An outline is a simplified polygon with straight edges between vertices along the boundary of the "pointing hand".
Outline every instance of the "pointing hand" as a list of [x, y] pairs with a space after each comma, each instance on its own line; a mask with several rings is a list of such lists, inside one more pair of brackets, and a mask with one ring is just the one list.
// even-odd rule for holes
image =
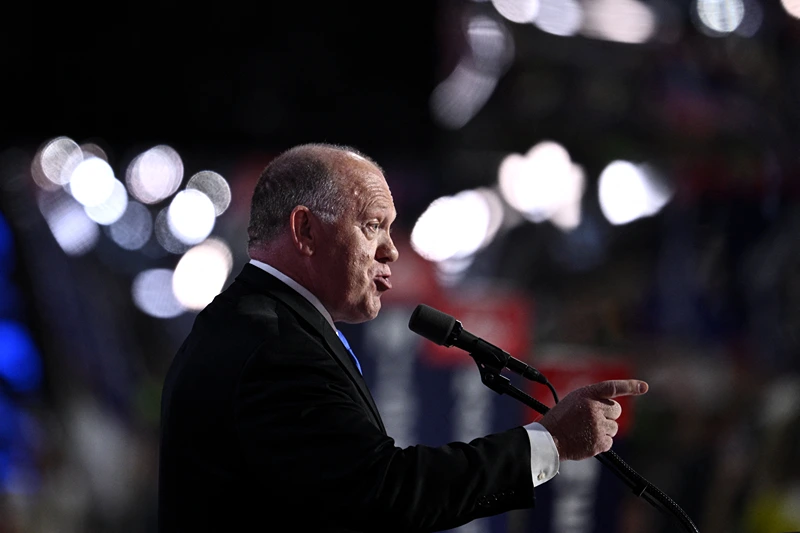
[[611, 449], [614, 437], [618, 430], [617, 420], [622, 412], [620, 404], [612, 399], [621, 396], [641, 395], [648, 391], [648, 385], [643, 381], [633, 379], [629, 380], [612, 380], [600, 382], [577, 389], [568, 394], [539, 421], [551, 434], [558, 450], [560, 460], [579, 460], [594, 456]]

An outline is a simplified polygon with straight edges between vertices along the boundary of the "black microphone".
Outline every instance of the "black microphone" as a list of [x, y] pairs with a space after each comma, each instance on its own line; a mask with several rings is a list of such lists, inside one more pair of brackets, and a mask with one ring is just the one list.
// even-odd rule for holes
[[537, 370], [492, 344], [463, 329], [461, 322], [447, 314], [424, 304], [419, 304], [413, 312], [409, 321], [409, 329], [414, 332], [437, 344], [447, 347], [455, 346], [466, 351], [477, 361], [498, 370], [506, 368], [530, 380], [543, 384], [549, 384], [548, 380]]

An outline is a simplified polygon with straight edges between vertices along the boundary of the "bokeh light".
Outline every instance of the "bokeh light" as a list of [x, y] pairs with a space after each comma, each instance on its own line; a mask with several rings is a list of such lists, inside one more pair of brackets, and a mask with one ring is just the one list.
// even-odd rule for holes
[[496, 20], [485, 16], [474, 16], [469, 19], [466, 30], [466, 37], [470, 53], [469, 63], [476, 69], [481, 72], [498, 76], [505, 72], [513, 60], [514, 50], [513, 38], [507, 27]]
[[539, 8], [533, 22], [538, 28], [547, 33], [559, 36], [571, 36], [576, 34], [582, 26], [584, 15], [582, 5], [575, 0], [540, 0]]
[[789, 15], [796, 18], [800, 18], [800, 0], [780, 0], [783, 7]]
[[85, 206], [85, 211], [89, 218], [101, 225], [109, 225], [119, 220], [125, 212], [128, 204], [128, 195], [123, 183], [114, 178], [112, 191], [109, 197], [100, 204], [92, 206]]
[[78, 202], [87, 207], [98, 206], [108, 200], [114, 191], [116, 179], [113, 170], [107, 162], [97, 157], [91, 157], [80, 162], [71, 174], [69, 182], [69, 191]]
[[220, 215], [229, 207], [231, 200], [231, 190], [229, 185], [223, 176], [213, 171], [206, 170], [197, 173], [191, 177], [186, 186], [187, 190], [192, 189], [197, 190], [205, 194], [211, 201], [215, 210], [216, 216]]
[[173, 279], [173, 271], [169, 269], [157, 268], [143, 271], [134, 278], [132, 285], [132, 295], [135, 305], [144, 313], [157, 318], [172, 318], [180, 315], [186, 311], [175, 297], [172, 287]]
[[210, 198], [202, 192], [196, 189], [187, 189], [177, 194], [173, 199], [168, 208], [167, 217], [169, 228], [173, 235], [182, 242], [190, 245], [199, 243], [209, 236], [215, 225], [216, 209]]
[[184, 254], [192, 245], [184, 242], [173, 233], [168, 220], [168, 213], [169, 207], [166, 207], [159, 211], [155, 218], [154, 229], [156, 239], [163, 249], [172, 254]]
[[54, 185], [63, 186], [68, 183], [73, 171], [83, 160], [83, 153], [79, 145], [73, 140], [62, 135], [47, 142], [34, 159], [34, 163], [38, 168], [32, 169], [36, 181], [41, 184], [42, 179], [36, 179], [37, 175], [45, 178]]
[[44, 192], [39, 195], [38, 200], [39, 208], [55, 239], [64, 252], [69, 255], [76, 256], [82, 255], [94, 248], [100, 234], [97, 224], [87, 216], [83, 206], [70, 196], [60, 190], [55, 192]]
[[135, 157], [128, 167], [126, 173], [126, 181], [130, 194], [144, 204], [154, 204], [166, 199], [177, 191], [183, 179], [183, 163], [179, 154], [171, 147], [167, 145], [158, 145]]
[[458, 129], [466, 125], [480, 110], [494, 91], [497, 81], [495, 77], [480, 73], [468, 68], [463, 65], [458, 65], [448, 78], [437, 86], [432, 94], [430, 104], [432, 113], [438, 124], [448, 129]]
[[35, 184], [41, 189], [47, 191], [55, 191], [61, 188], [61, 185], [50, 180], [45, 173], [42, 164], [42, 159], [43, 147], [37, 150], [32, 160], [31, 167], [31, 176]]
[[585, 174], [583, 169], [580, 165], [572, 164], [570, 168], [562, 178], [558, 188], [561, 200], [549, 216], [549, 221], [557, 227], [565, 231], [570, 231], [576, 228], [580, 225], [582, 218], [582, 198], [585, 190], [586, 184]]
[[231, 250], [223, 240], [211, 238], [190, 249], [182, 256], [175, 269], [173, 280], [172, 289], [176, 298], [187, 310], [200, 310], [210, 303], [221, 290], [231, 271], [233, 263]]
[[471, 191], [482, 197], [482, 205], [481, 210], [488, 209], [488, 220], [483, 241], [479, 244], [479, 249], [484, 248], [490, 244], [497, 235], [504, 222], [504, 207], [503, 202], [499, 194], [493, 189], [481, 187]]
[[707, 28], [719, 34], [727, 34], [733, 32], [743, 21], [745, 14], [745, 8], [743, 0], [697, 0], [695, 4], [695, 9], [701, 23]]
[[492, 0], [492, 3], [500, 15], [510, 21], [517, 23], [527, 23], [532, 21], [538, 12], [539, 6], [539, 0]]
[[656, 16], [650, 7], [637, 0], [597, 0], [587, 4], [584, 23], [581, 33], [587, 36], [623, 43], [643, 43], [652, 38], [656, 30]]
[[438, 124], [446, 129], [458, 129], [466, 125], [484, 106], [493, 92], [501, 75], [507, 70], [514, 56], [513, 38], [506, 27], [490, 17], [476, 16], [469, 19], [465, 32], [470, 52], [462, 57], [449, 76], [438, 85], [432, 93], [430, 100], [431, 113]]
[[599, 178], [598, 191], [601, 210], [608, 221], [615, 225], [627, 224], [635, 220], [655, 214], [671, 199], [672, 192], [665, 184], [660, 182], [653, 171], [646, 166], [634, 164], [630, 162], [617, 160], [609, 164], [602, 172]]
[[517, 154], [510, 154], [502, 161], [498, 170], [498, 180], [501, 194], [508, 204], [530, 221], [539, 222], [550, 220], [563, 230], [574, 229], [580, 222], [580, 206], [585, 187], [585, 177], [582, 169], [572, 161], [570, 155], [562, 145], [552, 141], [543, 141], [531, 148], [525, 155]]
[[151, 237], [153, 229], [153, 223], [152, 216], [147, 207], [136, 201], [129, 201], [121, 217], [108, 226], [106, 231], [109, 237], [118, 245], [124, 249], [129, 250], [137, 250], [143, 247]]
[[422, 257], [431, 261], [442, 261], [453, 258], [457, 259], [470, 256], [489, 242], [500, 225], [496, 202], [491, 202], [485, 192], [467, 190], [452, 196], [445, 196], [434, 200], [417, 220], [410, 236], [412, 248]]
[[95, 157], [103, 160], [107, 162], [109, 161], [108, 157], [104, 149], [95, 143], [84, 143], [80, 145], [80, 148], [83, 153], [84, 159], [87, 159], [91, 157]]

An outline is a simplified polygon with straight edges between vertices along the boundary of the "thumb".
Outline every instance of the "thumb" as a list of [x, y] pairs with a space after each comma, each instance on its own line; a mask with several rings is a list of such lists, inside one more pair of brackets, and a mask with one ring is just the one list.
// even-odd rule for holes
[[587, 391], [590, 396], [599, 399], [608, 399], [621, 396], [639, 395], [646, 393], [649, 387], [647, 383], [643, 381], [634, 379], [627, 380], [610, 380], [596, 383], [587, 387]]

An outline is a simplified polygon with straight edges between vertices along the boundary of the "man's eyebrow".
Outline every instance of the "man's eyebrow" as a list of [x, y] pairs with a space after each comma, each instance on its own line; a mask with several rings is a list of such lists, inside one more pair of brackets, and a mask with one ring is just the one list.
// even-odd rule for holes
[[365, 207], [363, 211], [364, 214], [373, 216], [388, 217], [392, 211], [391, 207], [377, 204], [373, 204]]

